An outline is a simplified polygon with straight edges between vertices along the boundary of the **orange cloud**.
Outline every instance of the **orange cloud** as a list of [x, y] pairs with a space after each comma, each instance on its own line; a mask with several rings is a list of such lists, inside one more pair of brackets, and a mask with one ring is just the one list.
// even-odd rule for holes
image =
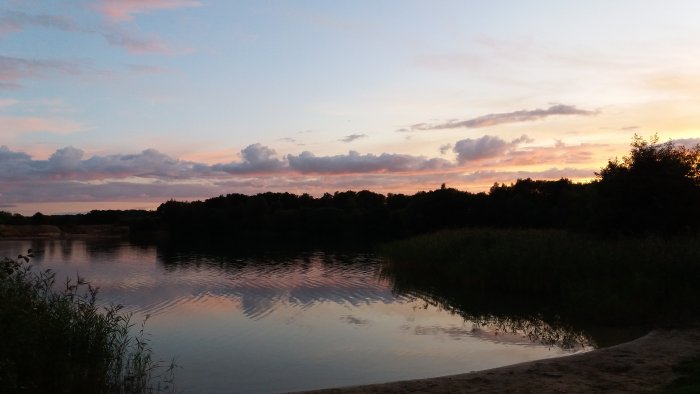
[[202, 4], [196, 0], [102, 0], [95, 8], [108, 18], [115, 21], [127, 21], [132, 20], [135, 14], [146, 13], [155, 11], [181, 8], [186, 7], [196, 7]]

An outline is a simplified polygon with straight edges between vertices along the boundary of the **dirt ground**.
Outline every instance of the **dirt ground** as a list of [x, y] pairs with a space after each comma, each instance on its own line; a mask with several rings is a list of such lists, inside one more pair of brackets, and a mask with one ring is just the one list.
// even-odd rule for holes
[[679, 330], [662, 330], [654, 331], [639, 339], [611, 347], [574, 355], [529, 362], [482, 371], [442, 377], [314, 391], [314, 393], [584, 393], [598, 392], [613, 393], [645, 392], [658, 389], [672, 382], [678, 376], [672, 369], [673, 365], [700, 356], [700, 328]]

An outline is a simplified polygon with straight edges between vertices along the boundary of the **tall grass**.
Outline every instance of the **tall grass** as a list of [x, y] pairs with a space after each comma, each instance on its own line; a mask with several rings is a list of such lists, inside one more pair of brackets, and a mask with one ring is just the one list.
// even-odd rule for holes
[[384, 246], [383, 251], [388, 260], [384, 274], [393, 281], [396, 290], [419, 292], [470, 316], [519, 316], [532, 319], [544, 318], [554, 324], [571, 324], [579, 327], [675, 324], [696, 319], [700, 314], [700, 238], [696, 236], [681, 236], [666, 238], [656, 236], [638, 237], [619, 236], [606, 238], [557, 230], [530, 230], [464, 229], [443, 231], [395, 242]]
[[56, 275], [50, 271], [36, 272], [29, 264], [31, 251], [15, 260], [5, 258], [0, 260], [0, 339], [4, 342], [0, 347], [0, 387], [7, 392], [26, 393], [140, 393], [173, 392], [173, 363], [165, 364], [154, 361], [142, 325], [138, 333], [133, 334], [134, 325], [129, 314], [122, 313], [121, 306], [101, 308], [96, 304], [97, 289], [80, 277], [75, 280], [67, 279], [60, 290], [56, 290]]

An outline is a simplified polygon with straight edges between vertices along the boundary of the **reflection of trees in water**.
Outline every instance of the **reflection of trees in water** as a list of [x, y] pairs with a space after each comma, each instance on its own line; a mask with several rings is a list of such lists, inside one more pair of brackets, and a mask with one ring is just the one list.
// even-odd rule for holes
[[548, 346], [555, 346], [564, 349], [572, 349], [596, 346], [596, 341], [582, 329], [562, 320], [557, 314], [544, 312], [538, 309], [536, 302], [528, 305], [520, 300], [516, 301], [508, 297], [494, 296], [481, 292], [476, 289], [467, 289], [444, 283], [438, 283], [435, 279], [425, 275], [416, 275], [404, 270], [394, 269], [389, 261], [383, 265], [381, 276], [390, 281], [395, 294], [417, 297], [429, 304], [456, 314], [473, 323], [477, 327], [482, 327], [496, 334], [514, 334]]
[[380, 259], [375, 254], [348, 252], [269, 252], [233, 250], [224, 250], [220, 248], [200, 248], [190, 245], [161, 244], [158, 248], [158, 262], [173, 277], [187, 277], [194, 273], [197, 278], [196, 283], [188, 283], [188, 291], [223, 297], [233, 297], [240, 300], [242, 312], [251, 319], [261, 319], [280, 308], [292, 306], [304, 309], [319, 303], [329, 302], [356, 306], [375, 302], [390, 303], [397, 301], [387, 283], [379, 278]]

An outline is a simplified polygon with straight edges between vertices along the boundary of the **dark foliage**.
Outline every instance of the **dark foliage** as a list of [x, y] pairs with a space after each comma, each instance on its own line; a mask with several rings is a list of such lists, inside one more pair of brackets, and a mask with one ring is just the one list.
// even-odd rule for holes
[[600, 227], [638, 232], [654, 232], [673, 233], [697, 228], [700, 217], [700, 145], [690, 149], [670, 143], [658, 144], [658, 137], [653, 137], [649, 142], [635, 135], [630, 154], [621, 160], [612, 160], [597, 174], [601, 180], [595, 184], [598, 194], [596, 214]]

